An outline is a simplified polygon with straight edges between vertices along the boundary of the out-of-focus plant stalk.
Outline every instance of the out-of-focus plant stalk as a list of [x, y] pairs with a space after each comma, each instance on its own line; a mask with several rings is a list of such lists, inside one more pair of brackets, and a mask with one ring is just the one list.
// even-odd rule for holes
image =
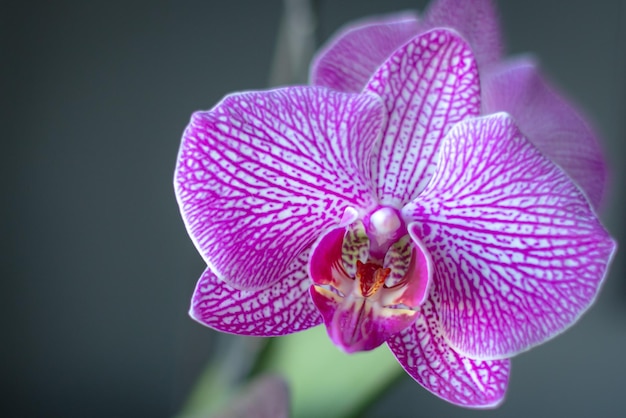
[[208, 363], [192, 390], [178, 416], [182, 418], [207, 417], [220, 410], [244, 382], [248, 378], [260, 352], [263, 348], [267, 340], [260, 338], [238, 336], [215, 333], [214, 337], [217, 345], [216, 351]]
[[317, 25], [312, 2], [308, 0], [284, 0], [284, 11], [280, 23], [275, 51], [269, 78], [269, 85], [273, 86], [306, 83], [308, 75], [308, 67], [316, 47], [315, 34]]

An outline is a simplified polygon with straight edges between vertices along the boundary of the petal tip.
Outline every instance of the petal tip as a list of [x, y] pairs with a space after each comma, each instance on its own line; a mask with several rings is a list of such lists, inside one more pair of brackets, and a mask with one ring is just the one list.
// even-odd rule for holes
[[338, 30], [322, 47], [314, 57], [310, 69], [309, 76], [310, 84], [330, 87], [339, 91], [352, 92], [359, 92], [366, 83], [372, 72], [397, 48], [419, 32], [417, 12], [413, 11], [406, 11], [384, 16], [364, 19], [349, 23]]

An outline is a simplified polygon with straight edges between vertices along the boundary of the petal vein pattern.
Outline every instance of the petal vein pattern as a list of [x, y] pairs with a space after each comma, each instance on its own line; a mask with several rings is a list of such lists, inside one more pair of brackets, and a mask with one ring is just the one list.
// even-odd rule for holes
[[421, 308], [416, 324], [388, 341], [389, 347], [408, 374], [429, 391], [449, 402], [466, 407], [481, 408], [495, 407], [503, 401], [508, 383], [510, 368], [510, 360], [473, 360], [458, 353], [449, 345], [445, 338], [431, 297]]
[[467, 117], [480, 114], [480, 93], [477, 67], [470, 48], [456, 33], [446, 30], [434, 30], [417, 37], [395, 52], [376, 72], [364, 90], [373, 92], [384, 98], [388, 116], [382, 140], [373, 151], [372, 166], [377, 195], [382, 204], [399, 207], [413, 199], [423, 190], [434, 172], [437, 162], [441, 141], [452, 126]]
[[241, 335], [264, 336], [280, 336], [307, 329], [320, 324], [323, 319], [309, 297], [309, 281], [306, 267], [309, 253], [308, 249], [291, 263], [277, 283], [259, 291], [238, 290], [233, 288], [218, 278], [208, 267], [198, 282], [192, 301], [190, 315], [199, 322], [218, 331]]
[[545, 157], [524, 137], [508, 115], [502, 113], [461, 123], [453, 128], [443, 146], [440, 164], [436, 174], [421, 196], [405, 208], [405, 215], [415, 220], [411, 232], [422, 239], [432, 256], [435, 265], [434, 290], [439, 296], [436, 302], [446, 336], [456, 350], [472, 358], [489, 359], [506, 358], [540, 343], [568, 327], [586, 310], [595, 297], [616, 245], [597, 219], [582, 193], [562, 170]]
[[310, 78], [311, 84], [329, 87], [339, 91], [359, 93], [375, 71], [391, 53], [418, 33], [418, 20], [415, 13], [406, 12], [362, 22], [339, 32], [337, 36], [329, 41], [327, 46], [316, 56], [312, 65]]
[[277, 281], [289, 263], [325, 229], [337, 223], [347, 206], [367, 208], [373, 205], [369, 172], [370, 150], [379, 138], [385, 115], [380, 99], [373, 95], [360, 95], [340, 93], [317, 87], [295, 87], [263, 92], [240, 93], [228, 96], [211, 111], [195, 113], [183, 137], [175, 178], [175, 189], [185, 224], [198, 249], [214, 272], [233, 287], [243, 289], [261, 289]]

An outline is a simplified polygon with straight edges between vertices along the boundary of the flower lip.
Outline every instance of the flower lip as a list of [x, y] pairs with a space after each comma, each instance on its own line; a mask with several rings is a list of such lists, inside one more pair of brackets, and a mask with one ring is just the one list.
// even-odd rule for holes
[[330, 338], [339, 347], [348, 353], [373, 349], [412, 324], [418, 316], [417, 306], [425, 300], [433, 269], [423, 246], [414, 244], [398, 211], [389, 207], [381, 207], [347, 225], [341, 225], [329, 231], [313, 246], [309, 264], [309, 274], [314, 284], [310, 288], [310, 296], [322, 315]]

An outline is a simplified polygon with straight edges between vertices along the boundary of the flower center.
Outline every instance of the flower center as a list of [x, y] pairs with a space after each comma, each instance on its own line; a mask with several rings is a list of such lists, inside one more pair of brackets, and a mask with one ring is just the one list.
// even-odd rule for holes
[[357, 260], [356, 271], [356, 279], [360, 285], [360, 291], [363, 297], [369, 297], [377, 292], [384, 284], [386, 279], [391, 272], [391, 268], [385, 268], [375, 263], [363, 263], [359, 260]]
[[348, 219], [345, 225], [331, 230], [319, 239], [313, 249], [309, 265], [309, 272], [314, 285], [309, 289], [312, 299], [322, 315], [331, 340], [346, 352], [370, 350], [380, 345], [393, 335], [413, 324], [418, 314], [417, 308], [424, 301], [432, 272], [430, 257], [422, 244], [409, 236], [404, 222], [395, 208], [383, 207], [362, 218], [354, 217]]

